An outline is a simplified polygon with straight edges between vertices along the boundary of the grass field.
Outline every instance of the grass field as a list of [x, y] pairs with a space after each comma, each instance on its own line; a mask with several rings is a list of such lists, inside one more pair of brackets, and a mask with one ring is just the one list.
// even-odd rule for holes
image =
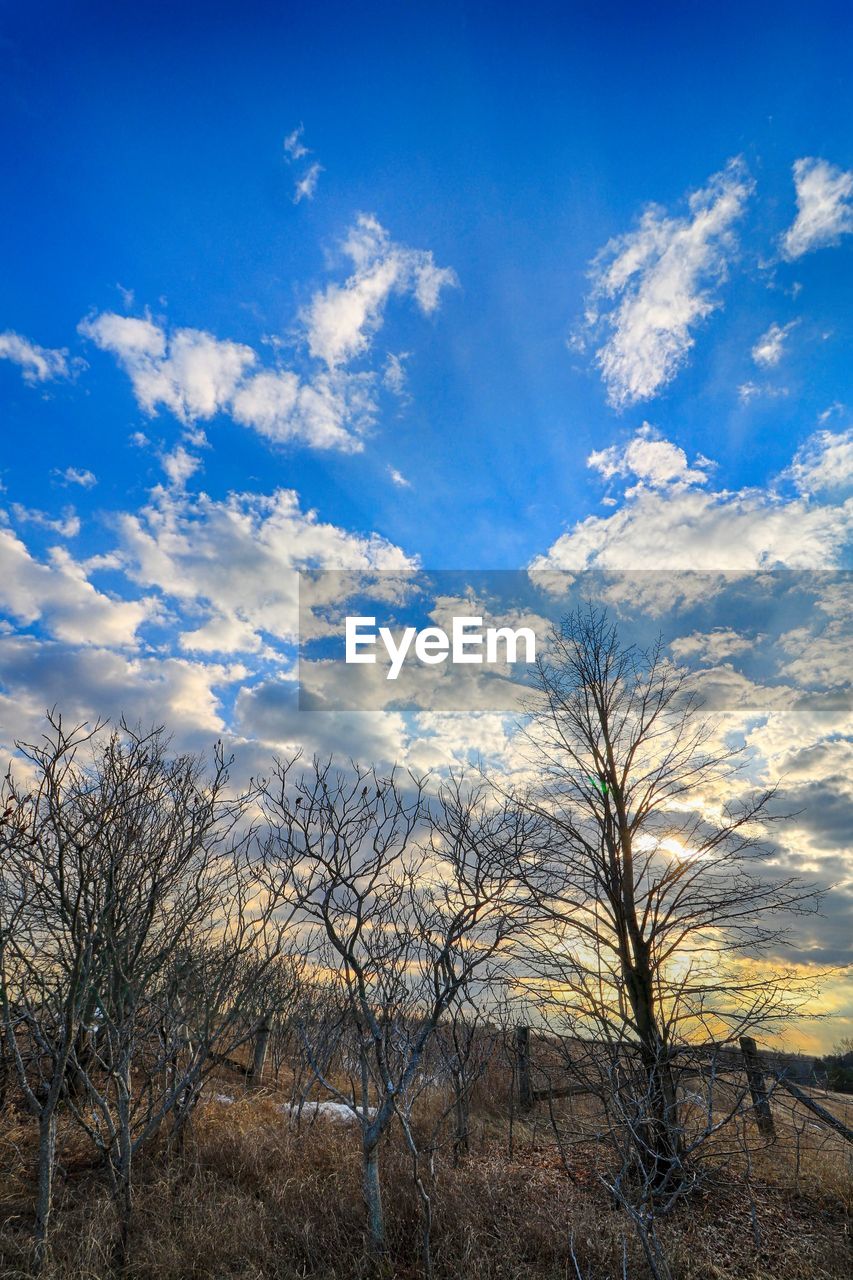
[[[271, 1089], [243, 1093], [233, 1076], [211, 1083], [180, 1154], [163, 1147], [138, 1164], [130, 1248], [123, 1268], [115, 1265], [116, 1219], [106, 1183], [76, 1129], [62, 1128], [52, 1253], [42, 1275], [64, 1280], [104, 1280], [115, 1273], [144, 1280], [249, 1280], [318, 1277], [342, 1280], [372, 1273], [365, 1256], [358, 1129], [313, 1114], [296, 1122], [280, 1109], [288, 1094]], [[472, 1111], [470, 1154], [454, 1166], [447, 1141], [439, 1143], [429, 1186], [433, 1204], [432, 1246], [436, 1277], [481, 1280], [634, 1279], [649, 1273], [630, 1221], [613, 1201], [597, 1176], [608, 1168], [608, 1146], [595, 1140], [596, 1117], [590, 1100], [559, 1105], [565, 1160], [557, 1151], [546, 1108], [510, 1124], [503, 1081], [491, 1077], [479, 1084]], [[745, 1120], [746, 1146], [732, 1125], [720, 1133], [703, 1162], [703, 1178], [696, 1191], [659, 1225], [660, 1240], [674, 1280], [846, 1280], [850, 1274], [849, 1229], [853, 1148], [795, 1107], [776, 1107], [777, 1139], [765, 1146]], [[29, 1118], [7, 1109], [0, 1138], [0, 1276], [30, 1276], [34, 1127]], [[388, 1256], [379, 1273], [399, 1277], [421, 1276], [419, 1210], [409, 1156], [396, 1130], [383, 1149], [383, 1190], [389, 1225]], [[424, 1099], [417, 1116], [418, 1137], [425, 1143], [445, 1100], [435, 1093]], [[837, 1095], [821, 1099], [850, 1123], [851, 1100]], [[212, 1100], [220, 1088], [234, 1101]]]

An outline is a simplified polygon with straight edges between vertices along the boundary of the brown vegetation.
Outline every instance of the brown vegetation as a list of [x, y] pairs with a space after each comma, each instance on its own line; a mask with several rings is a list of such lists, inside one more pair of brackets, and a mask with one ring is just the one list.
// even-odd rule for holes
[[[291, 1122], [277, 1108], [289, 1092], [248, 1092], [230, 1105], [210, 1100], [197, 1108], [183, 1153], [154, 1151], [138, 1166], [135, 1208], [126, 1274], [140, 1280], [273, 1280], [310, 1277], [345, 1280], [367, 1274], [359, 1143], [352, 1127], [322, 1120]], [[510, 1126], [508, 1069], [497, 1064], [475, 1089], [470, 1124], [470, 1154], [454, 1166], [449, 1131], [445, 1126], [435, 1164], [432, 1247], [435, 1276], [466, 1280], [644, 1278], [647, 1268], [638, 1240], [596, 1175], [609, 1159], [607, 1150], [593, 1141], [571, 1148], [564, 1168], [544, 1108]], [[850, 1148], [793, 1111], [781, 1115], [776, 1105], [778, 1140], [765, 1145], [747, 1120], [748, 1147], [727, 1135], [716, 1140], [702, 1187], [659, 1226], [661, 1242], [675, 1280], [839, 1280], [849, 1274]], [[53, 1252], [42, 1274], [57, 1280], [105, 1280], [115, 1274], [111, 1260], [118, 1225], [115, 1204], [77, 1129], [66, 1124], [61, 1130]], [[30, 1276], [33, 1154], [37, 1126], [27, 1117], [8, 1111], [0, 1138], [0, 1158], [6, 1173], [0, 1191], [0, 1277]], [[392, 1130], [383, 1151], [388, 1251], [384, 1272], [389, 1277], [421, 1276], [419, 1209], [408, 1150], [398, 1130]], [[592, 1100], [555, 1104], [561, 1122], [595, 1130]], [[423, 1099], [415, 1114], [419, 1136], [425, 1143], [445, 1100], [437, 1094]], [[217, 1090], [236, 1092], [231, 1074], [210, 1084], [211, 1099]]]
[[845, 1275], [845, 1214], [852, 1130], [831, 1099], [814, 1100], [756, 1048], [809, 994], [777, 964], [783, 919], [816, 909], [817, 895], [795, 877], [769, 876], [761, 860], [767, 825], [779, 820], [773, 786], [753, 789], [741, 758], [700, 715], [700, 698], [657, 647], [646, 654], [624, 645], [605, 617], [592, 611], [568, 618], [540, 672], [540, 701], [526, 726], [533, 778], [523, 786], [450, 772], [437, 779], [330, 760], [276, 760], [269, 776], [234, 791], [221, 747], [211, 762], [172, 753], [163, 730], [68, 728], [54, 715], [42, 744], [23, 745], [0, 794], [0, 1275], [72, 1277], [484, 1277], [818, 1280]]

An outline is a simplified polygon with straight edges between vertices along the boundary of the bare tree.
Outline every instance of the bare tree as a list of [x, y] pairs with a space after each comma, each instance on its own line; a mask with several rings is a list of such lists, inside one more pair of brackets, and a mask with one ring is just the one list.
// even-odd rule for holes
[[700, 1039], [729, 1043], [750, 1026], [763, 1025], [792, 1011], [794, 975], [765, 972], [754, 963], [779, 941], [784, 914], [814, 909], [815, 896], [795, 878], [757, 878], [749, 864], [761, 851], [760, 837], [771, 814], [774, 787], [750, 788], [744, 776], [744, 757], [718, 742], [688, 673], [668, 662], [660, 642], [646, 653], [623, 643], [604, 613], [591, 608], [571, 615], [553, 637], [550, 656], [538, 664], [539, 695], [527, 736], [539, 782], [527, 795], [526, 806], [551, 824], [552, 838], [546, 856], [520, 867], [520, 878], [531, 892], [543, 919], [530, 952], [544, 1002], [572, 1019], [572, 1033], [595, 1037], [605, 1049], [599, 1066], [631, 1138], [633, 1162], [658, 1203], [669, 1201], [684, 1186], [685, 1152], [679, 1120], [675, 1060], [682, 1046]]
[[[424, 1257], [429, 1271], [430, 1196], [419, 1170], [419, 1153], [411, 1125], [411, 1104], [425, 1050], [443, 1015], [499, 951], [512, 926], [506, 907], [508, 822], [477, 826], [473, 818], [484, 809], [483, 795], [464, 796], [461, 784], [442, 793], [431, 826], [427, 827], [423, 779], [381, 775], [354, 765], [346, 773], [316, 758], [311, 768], [297, 776], [294, 761], [281, 763], [263, 799], [272, 830], [267, 851], [268, 875], [285, 880], [306, 930], [306, 941], [322, 968], [333, 975], [343, 1045], [352, 1044], [353, 1058], [339, 1057], [339, 1079], [333, 1078], [332, 1056], [324, 1044], [324, 1057], [309, 1045], [315, 1077], [334, 1098], [350, 1107], [361, 1128], [364, 1194], [371, 1252], [380, 1256], [386, 1244], [378, 1163], [380, 1143], [396, 1115], [410, 1150], [424, 1217]], [[348, 1090], [340, 1082], [340, 1074], [349, 1075]], [[526, 825], [516, 820], [516, 836]], [[321, 1031], [328, 1038], [329, 1018]]]
[[162, 730], [143, 733], [123, 725], [106, 736], [79, 728], [68, 734], [57, 717], [42, 745], [18, 748], [34, 780], [26, 797], [10, 777], [6, 786], [7, 820], [0, 830], [5, 863], [2, 993], [4, 1027], [24, 1096], [41, 1126], [36, 1233], [40, 1249], [47, 1234], [58, 1103], [62, 1097], [102, 1154], [122, 1215], [121, 1249], [125, 1249], [132, 1201], [132, 1169], [135, 1154], [174, 1112], [178, 1129], [189, 1114], [216, 1046], [249, 1038], [242, 1009], [280, 949], [280, 928], [270, 896], [258, 897], [248, 854], [252, 831], [244, 824], [249, 795], [228, 792], [228, 762], [217, 745], [210, 776], [198, 758], [171, 754]]
[[49, 733], [41, 745], [22, 749], [29, 787], [19, 784], [9, 769], [0, 796], [0, 982], [4, 1045], [28, 1110], [37, 1118], [39, 1127], [35, 1222], [36, 1266], [40, 1269], [46, 1252], [52, 1207], [58, 1110], [75, 1044], [84, 1029], [97, 939], [96, 924], [86, 910], [85, 887], [94, 877], [95, 857], [90, 844], [91, 824], [80, 808], [64, 802], [78, 788], [80, 776], [75, 757], [98, 730], [79, 726], [67, 731], [59, 717], [51, 717]]

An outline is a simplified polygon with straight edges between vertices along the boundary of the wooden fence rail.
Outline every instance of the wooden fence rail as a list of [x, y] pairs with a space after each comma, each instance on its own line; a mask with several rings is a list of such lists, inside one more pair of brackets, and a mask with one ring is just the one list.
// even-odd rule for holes
[[[771, 1103], [771, 1094], [766, 1082], [768, 1076], [832, 1130], [853, 1144], [853, 1131], [842, 1121], [787, 1078], [784, 1072], [772, 1070], [763, 1060], [754, 1038], [744, 1035], [739, 1042], [739, 1051], [731, 1046], [690, 1046], [691, 1053], [722, 1055], [722, 1072], [745, 1072], [750, 1092], [753, 1112], [759, 1132], [768, 1137], [776, 1136]], [[531, 1038], [529, 1026], [520, 1025], [515, 1029], [516, 1069], [519, 1103], [522, 1111], [529, 1111], [536, 1103], [598, 1092], [593, 1087], [581, 1084], [541, 1088], [533, 1088], [531, 1070]], [[697, 1067], [695, 1074], [703, 1076], [702, 1070]]]

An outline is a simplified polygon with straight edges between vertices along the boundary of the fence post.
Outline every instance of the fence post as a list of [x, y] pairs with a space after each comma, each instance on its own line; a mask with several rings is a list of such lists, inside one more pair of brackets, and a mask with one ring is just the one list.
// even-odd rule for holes
[[739, 1040], [757, 1124], [760, 1133], [771, 1137], [776, 1134], [760, 1056], [754, 1038], [742, 1035]]
[[529, 1050], [530, 1040], [529, 1026], [519, 1025], [516, 1029], [516, 1052], [519, 1088], [519, 1103], [522, 1111], [530, 1111], [533, 1102], [530, 1073], [530, 1054]]
[[266, 1013], [256, 1027], [253, 1048], [252, 1064], [250, 1070], [250, 1080], [253, 1085], [259, 1085], [262, 1079], [272, 1027], [272, 1014]]

